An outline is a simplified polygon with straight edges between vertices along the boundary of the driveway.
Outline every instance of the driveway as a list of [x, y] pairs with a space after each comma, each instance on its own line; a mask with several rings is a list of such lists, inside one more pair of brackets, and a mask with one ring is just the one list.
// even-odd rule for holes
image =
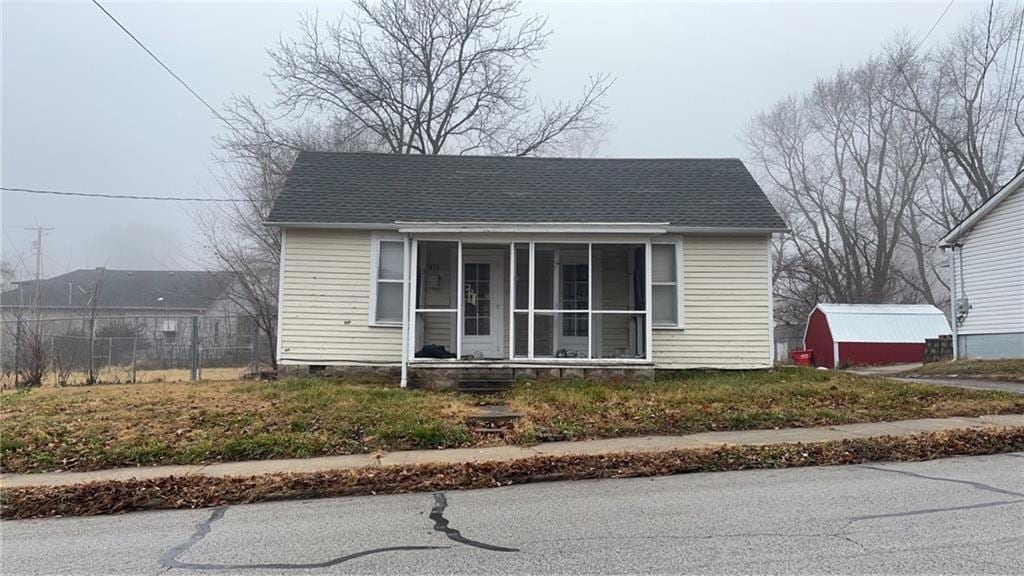
[[1023, 573], [1024, 564], [1024, 453], [923, 462], [682, 475], [673, 477], [546, 483], [474, 491], [281, 502], [200, 510], [138, 513], [120, 516], [3, 522], [3, 574], [81, 573], [169, 574], [518, 573]]
[[908, 378], [902, 377], [890, 378], [901, 381], [922, 383], [945, 386], [950, 386], [973, 389], [1003, 391], [1020, 394], [1024, 394], [1024, 383], [1018, 382], [995, 380], [942, 377], [920, 377]]

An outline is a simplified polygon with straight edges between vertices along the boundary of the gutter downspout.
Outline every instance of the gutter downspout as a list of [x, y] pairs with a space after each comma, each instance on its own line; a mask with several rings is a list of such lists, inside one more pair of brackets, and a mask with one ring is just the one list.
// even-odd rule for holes
[[957, 304], [958, 300], [958, 289], [956, 281], [956, 260], [955, 255], [957, 244], [951, 244], [948, 248], [949, 259], [948, 262], [950, 273], [950, 315], [952, 335], [952, 340], [953, 360], [959, 359], [958, 326]]

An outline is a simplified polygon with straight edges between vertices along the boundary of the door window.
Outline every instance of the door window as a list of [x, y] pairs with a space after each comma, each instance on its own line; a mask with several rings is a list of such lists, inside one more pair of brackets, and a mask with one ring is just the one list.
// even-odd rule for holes
[[464, 263], [463, 287], [464, 297], [464, 335], [469, 336], [488, 336], [491, 332], [491, 285], [491, 263]]

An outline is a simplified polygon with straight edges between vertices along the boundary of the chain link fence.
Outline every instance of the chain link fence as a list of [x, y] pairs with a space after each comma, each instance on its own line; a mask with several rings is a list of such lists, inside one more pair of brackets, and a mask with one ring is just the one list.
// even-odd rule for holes
[[3, 320], [0, 335], [0, 387], [11, 388], [34, 385], [51, 386], [68, 386], [107, 383], [174, 382], [204, 380], [231, 380], [254, 377], [270, 369], [272, 344], [249, 315], [200, 316], [137, 316], [54, 318], [26, 318]]

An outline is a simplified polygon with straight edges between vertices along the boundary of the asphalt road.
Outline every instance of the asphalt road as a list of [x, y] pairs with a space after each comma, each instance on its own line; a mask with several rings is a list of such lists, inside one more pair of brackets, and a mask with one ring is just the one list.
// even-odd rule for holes
[[498, 573], [972, 573], [1024, 574], [1024, 453], [912, 463], [681, 475], [661, 478], [548, 483], [475, 491], [284, 502], [191, 511], [146, 512], [120, 516], [5, 522], [1, 524], [3, 574], [169, 574]]

